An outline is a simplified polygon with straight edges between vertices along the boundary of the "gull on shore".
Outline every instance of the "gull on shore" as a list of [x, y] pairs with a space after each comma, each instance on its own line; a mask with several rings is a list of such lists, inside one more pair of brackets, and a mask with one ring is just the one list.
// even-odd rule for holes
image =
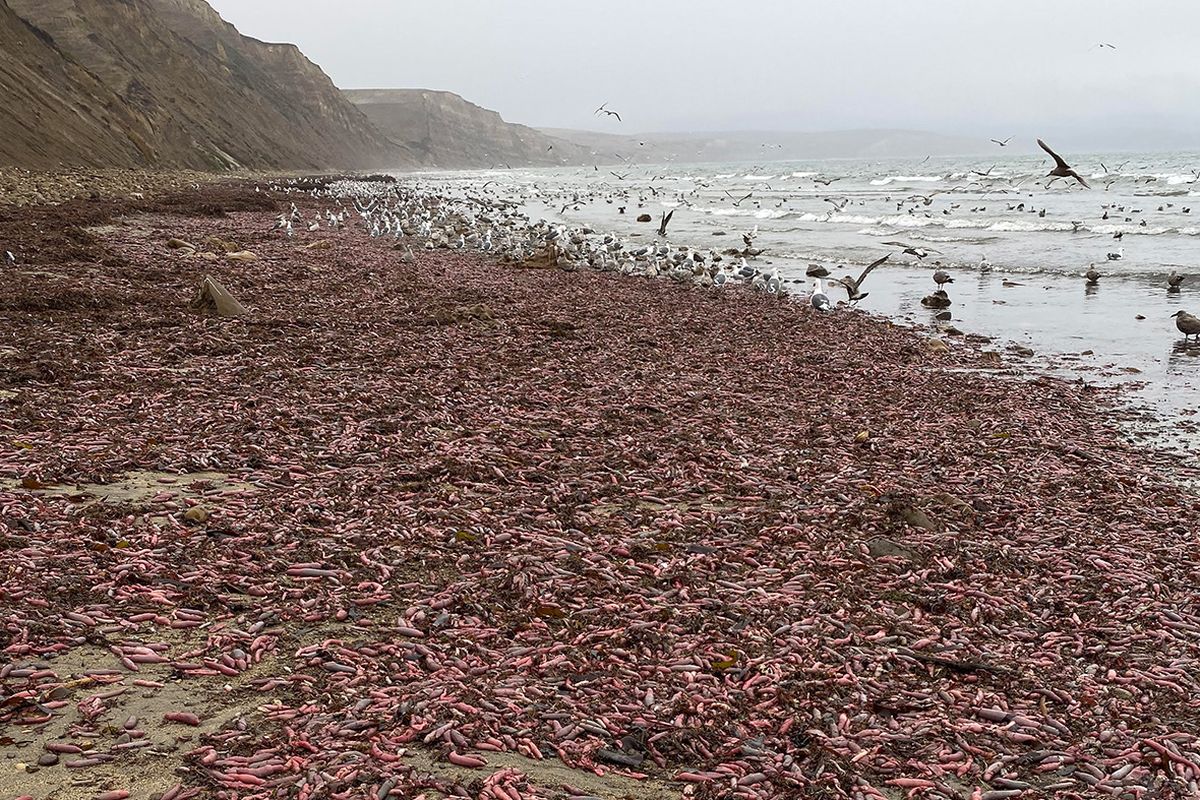
[[1175, 317], [1177, 329], [1185, 335], [1185, 341], [1194, 336], [1200, 338], [1200, 319], [1184, 310], [1181, 310], [1170, 316]]
[[829, 297], [825, 292], [821, 278], [816, 278], [814, 281], [813, 291], [810, 297], [810, 305], [818, 311], [825, 312], [831, 310], [832, 304]]

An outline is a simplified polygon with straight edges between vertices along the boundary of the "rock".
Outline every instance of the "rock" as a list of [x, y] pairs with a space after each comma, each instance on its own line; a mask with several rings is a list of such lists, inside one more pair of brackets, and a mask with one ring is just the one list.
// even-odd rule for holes
[[939, 321], [950, 321], [953, 317], [952, 312], [948, 311], [942, 311], [935, 315], [935, 319]]
[[170, 249], [190, 249], [194, 251], [196, 249], [193, 245], [186, 241], [178, 238], [172, 238], [167, 241], [166, 246]]
[[226, 256], [227, 259], [232, 261], [245, 262], [257, 260], [258, 256], [254, 253], [250, 251], [238, 251], [229, 253]]
[[248, 315], [248, 310], [219, 283], [209, 276], [205, 276], [196, 294], [191, 303], [192, 308], [199, 311], [206, 311], [225, 317], [239, 317]]
[[184, 514], [184, 521], [193, 524], [203, 524], [209, 519], [209, 512], [202, 506], [195, 506], [188, 509]]
[[948, 353], [950, 349], [947, 343], [937, 338], [928, 340], [927, 347], [930, 353], [941, 354]]
[[240, 245], [232, 241], [223, 239], [216, 236], [209, 236], [204, 241], [204, 246], [213, 250], [228, 253], [232, 253], [240, 251], [243, 249]]
[[918, 561], [917, 555], [911, 550], [890, 539], [882, 537], [875, 537], [867, 541], [869, 555], [873, 558], [895, 557], [911, 561]]
[[44, 767], [54, 766], [59, 763], [59, 755], [49, 752], [41, 755], [38, 759], [38, 765]]
[[1012, 352], [1023, 357], [1032, 357], [1035, 353], [1032, 349], [1019, 345], [1013, 345], [1008, 349]]
[[653, 221], [652, 215], [644, 213], [638, 216], [636, 221], [640, 223], [648, 223]]
[[964, 335], [963, 331], [953, 326], [948, 326], [944, 329], [945, 335], [956, 337], [960, 337]]
[[644, 759], [644, 755], [637, 753], [624, 753], [612, 750], [601, 748], [595, 752], [595, 757], [599, 760], [618, 765], [636, 768], [640, 767]]
[[995, 351], [983, 351], [981, 355], [982, 360], [988, 363], [1001, 364], [1002, 359], [999, 353]]
[[1143, 315], [1139, 314], [1135, 316], [1135, 319], [1141, 321], [1141, 320], [1145, 320], [1147, 318]]

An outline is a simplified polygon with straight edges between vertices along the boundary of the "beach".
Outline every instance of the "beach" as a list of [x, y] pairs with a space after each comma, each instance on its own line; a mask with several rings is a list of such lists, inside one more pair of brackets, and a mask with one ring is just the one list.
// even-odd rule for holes
[[[349, 205], [320, 181], [254, 181], [0, 209], [0, 243], [20, 241], [21, 262], [0, 269], [0, 606], [6, 637], [0, 675], [0, 795], [60, 798], [133, 797], [812, 798], [1195, 797], [1200, 789], [1200, 601], [1194, 461], [1132, 442], [1116, 420], [1117, 389], [1034, 373], [1005, 343], [845, 309], [823, 316], [798, 299], [732, 286], [723, 291], [598, 271], [503, 263], [483, 252], [401, 245], [362, 226], [273, 229], [293, 205], [305, 221]], [[225, 319], [191, 305], [205, 275], [219, 281], [250, 313]]]

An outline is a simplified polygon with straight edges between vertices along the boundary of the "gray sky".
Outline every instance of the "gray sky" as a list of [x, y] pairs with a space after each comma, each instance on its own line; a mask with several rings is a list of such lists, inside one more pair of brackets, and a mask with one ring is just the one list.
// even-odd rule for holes
[[[343, 88], [416, 87], [451, 90], [518, 123], [614, 131], [823, 130], [856, 127], [900, 127], [1001, 136], [1125, 126], [1194, 128], [1200, 116], [1200, 48], [1195, 47], [1200, 21], [1200, 3], [1193, 0], [849, 0], [257, 0], [210, 0], [215, 9], [245, 33], [264, 40], [295, 42]], [[623, 124], [593, 116], [593, 109], [606, 101], [626, 118]], [[1098, 42], [1111, 42], [1117, 50], [1095, 48]]]

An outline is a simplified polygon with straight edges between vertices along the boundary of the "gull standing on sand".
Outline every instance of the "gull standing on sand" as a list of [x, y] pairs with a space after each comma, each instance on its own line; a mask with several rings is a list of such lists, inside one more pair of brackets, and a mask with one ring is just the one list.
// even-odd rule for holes
[[1089, 184], [1065, 162], [1065, 160], [1053, 151], [1044, 141], [1039, 138], [1037, 142], [1040, 147], [1054, 159], [1056, 166], [1046, 176], [1051, 177], [1073, 178], [1086, 188], [1090, 188]]
[[1200, 319], [1185, 311], [1181, 310], [1172, 315], [1176, 320], [1176, 324], [1179, 331], [1185, 334], [1185, 341], [1193, 336], [1200, 337]]
[[810, 303], [812, 307], [818, 311], [825, 312], [831, 310], [832, 305], [829, 297], [825, 292], [821, 278], [816, 278], [814, 281], [813, 293], [810, 297]]

